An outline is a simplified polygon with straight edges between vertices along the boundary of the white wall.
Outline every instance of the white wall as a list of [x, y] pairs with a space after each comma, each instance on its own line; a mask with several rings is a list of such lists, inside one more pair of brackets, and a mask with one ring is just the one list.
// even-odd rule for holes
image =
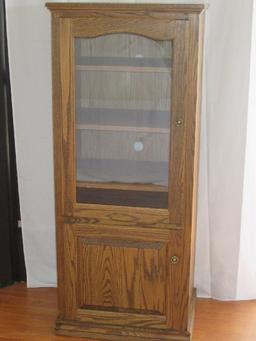
[[[204, 85], [201, 144], [197, 249], [196, 266], [196, 282], [201, 295], [235, 299], [237, 295], [237, 283], [244, 284], [238, 277], [241, 223], [242, 196], [243, 190], [247, 120], [252, 0], [209, 0], [210, 6], [207, 11]], [[44, 7], [44, 1], [36, 0], [7, 0], [7, 9], [8, 32], [14, 109], [14, 114], [23, 232], [29, 286], [41, 286], [56, 285], [55, 261], [55, 239], [54, 222], [51, 103], [50, 14]], [[248, 298], [247, 291], [240, 292], [239, 297]], [[164, 3], [185, 3], [181, 1], [160, 1]], [[188, 3], [200, 3], [204, 1], [184, 1]]]
[[48, 12], [44, 7], [44, 2], [39, 0], [6, 0], [9, 51], [14, 117], [19, 188], [25, 257], [29, 286], [40, 286], [55, 285], [56, 281], [55, 260], [54, 205], [53, 190], [52, 134], [51, 101], [51, 66], [50, 17]]
[[[252, 1], [248, 0], [211, 0], [207, 12], [205, 61], [205, 106], [203, 114], [203, 120], [202, 135], [207, 140], [202, 139], [202, 149], [204, 153], [201, 159], [201, 167], [200, 188], [204, 193], [204, 197], [200, 197], [199, 206], [197, 264], [197, 280], [199, 291], [214, 297], [229, 299], [236, 299], [238, 273], [241, 221], [241, 214], [244, 172], [248, 98], [250, 59], [251, 25]], [[206, 277], [208, 288], [202, 286], [201, 279], [202, 270]], [[209, 233], [209, 243], [206, 241]], [[209, 259], [207, 259], [207, 252], [209, 252]]]
[[255, 150], [256, 144], [256, 135], [255, 131], [256, 123], [256, 1], [254, 1], [253, 20], [252, 31], [251, 66], [250, 83], [248, 112], [247, 133], [246, 156], [243, 198], [242, 213], [241, 235], [240, 246], [239, 269], [237, 292], [237, 296], [239, 300], [245, 296], [249, 298], [256, 298], [256, 214], [256, 154]]

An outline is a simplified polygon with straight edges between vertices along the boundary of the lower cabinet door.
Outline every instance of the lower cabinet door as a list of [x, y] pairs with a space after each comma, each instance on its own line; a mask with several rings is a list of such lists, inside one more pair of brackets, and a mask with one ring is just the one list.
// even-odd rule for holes
[[64, 269], [59, 275], [59, 280], [64, 281], [59, 284], [62, 309], [64, 313], [64, 318], [96, 324], [157, 329], [174, 329], [179, 327], [175, 321], [179, 316], [179, 283], [176, 282], [180, 276], [180, 263], [182, 246], [182, 231], [177, 230], [117, 227], [95, 227], [80, 225], [74, 225], [64, 224], [63, 229], [63, 255], [60, 261], [64, 263], [59, 268]]

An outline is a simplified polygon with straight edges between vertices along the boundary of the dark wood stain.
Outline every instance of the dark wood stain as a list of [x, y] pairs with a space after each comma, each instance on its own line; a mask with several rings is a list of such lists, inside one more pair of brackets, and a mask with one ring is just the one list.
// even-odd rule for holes
[[137, 207], [160, 208], [168, 208], [168, 193], [162, 192], [137, 191], [121, 190], [100, 189], [94, 188], [85, 188], [77, 187], [77, 202], [81, 203], [85, 203], [107, 205], [111, 205], [124, 206]]

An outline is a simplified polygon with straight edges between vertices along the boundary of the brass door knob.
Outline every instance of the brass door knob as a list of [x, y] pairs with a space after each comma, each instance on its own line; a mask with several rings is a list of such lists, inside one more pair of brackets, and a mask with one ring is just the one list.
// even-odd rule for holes
[[172, 264], [177, 264], [179, 261], [179, 257], [175, 255], [171, 257], [171, 260]]
[[183, 126], [183, 120], [181, 119], [177, 119], [176, 122], [176, 127], [180, 127]]

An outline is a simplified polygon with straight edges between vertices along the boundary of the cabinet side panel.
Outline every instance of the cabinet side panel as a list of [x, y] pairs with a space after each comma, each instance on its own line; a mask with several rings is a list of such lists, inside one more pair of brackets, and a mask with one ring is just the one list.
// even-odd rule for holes
[[[184, 150], [185, 154], [184, 177], [184, 207], [183, 211], [184, 230], [177, 234], [173, 243], [181, 246], [177, 251], [177, 255], [181, 257], [178, 265], [179, 271], [175, 268], [177, 265], [170, 267], [173, 273], [171, 277], [176, 279], [169, 285], [169, 294], [173, 303], [170, 307], [169, 318], [168, 322], [170, 327], [176, 330], [188, 331], [191, 312], [190, 307], [192, 294], [194, 263], [194, 252], [196, 204], [198, 165], [199, 121], [200, 86], [199, 65], [200, 61], [199, 56], [199, 17], [196, 13], [189, 16], [188, 29], [185, 37], [186, 47], [187, 51], [184, 51], [187, 61], [187, 68], [184, 77], [184, 81], [186, 85], [186, 91], [184, 104], [185, 108], [184, 122], [185, 128], [185, 146]], [[169, 258], [173, 255], [169, 253]]]
[[189, 59], [188, 76], [187, 80], [188, 88], [186, 100], [187, 122], [188, 127], [186, 137], [186, 171], [185, 175], [186, 183], [186, 201], [187, 203], [185, 213], [184, 258], [183, 271], [184, 281], [186, 278], [186, 289], [184, 295], [184, 299], [182, 303], [186, 308], [186, 318], [184, 319], [182, 328], [189, 328], [191, 310], [190, 309], [193, 291], [194, 253], [195, 255], [195, 237], [196, 219], [198, 175], [198, 149], [199, 145], [200, 113], [201, 91], [201, 76], [199, 72], [201, 67], [201, 50], [200, 52], [202, 43], [200, 36], [200, 16], [196, 14], [191, 14], [189, 17], [190, 28], [189, 29]]
[[71, 58], [70, 57], [70, 19], [63, 20], [53, 13], [52, 18], [52, 49], [53, 105], [54, 149], [55, 196], [56, 233], [57, 259], [58, 287], [58, 302], [60, 313], [65, 316], [72, 317], [73, 304], [67, 297], [72, 297], [69, 285], [71, 279], [68, 255], [68, 242], [72, 248], [73, 239], [65, 231], [62, 218], [64, 214], [69, 214], [70, 204], [70, 196], [68, 192], [68, 188], [67, 169], [68, 159], [71, 153], [67, 151], [69, 143], [67, 131], [73, 128], [69, 121], [70, 117], [69, 113], [70, 99], [69, 91], [70, 91]]
[[190, 305], [192, 304], [194, 289], [194, 273], [195, 251], [196, 232], [197, 214], [198, 185], [199, 158], [200, 136], [200, 119], [201, 113], [202, 91], [202, 79], [203, 59], [204, 37], [205, 12], [199, 15], [198, 32], [195, 33], [198, 37], [198, 51], [197, 74], [197, 93], [196, 112], [195, 135], [194, 175], [193, 196], [192, 216], [192, 220], [191, 243], [191, 251], [190, 274], [190, 278], [189, 282], [190, 290]]

